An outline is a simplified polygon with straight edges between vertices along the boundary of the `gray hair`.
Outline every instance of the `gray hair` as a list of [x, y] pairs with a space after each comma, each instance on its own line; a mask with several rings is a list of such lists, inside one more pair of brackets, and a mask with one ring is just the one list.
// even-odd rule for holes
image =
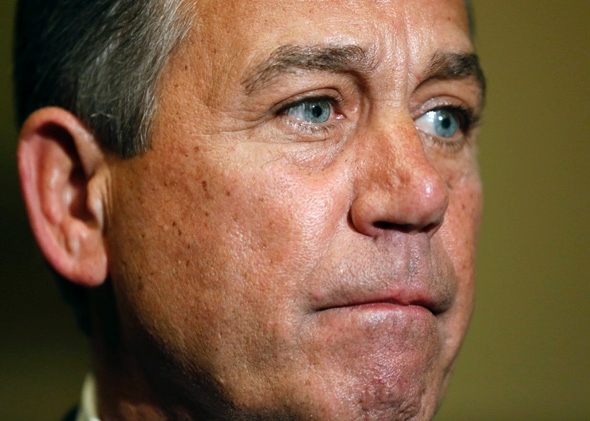
[[18, 124], [22, 125], [29, 114], [44, 106], [59, 106], [75, 114], [94, 134], [102, 147], [123, 157], [129, 157], [146, 150], [148, 144], [150, 123], [155, 112], [158, 78], [170, 54], [190, 28], [190, 13], [182, 13], [182, 0], [19, 0], [15, 29], [14, 74]]

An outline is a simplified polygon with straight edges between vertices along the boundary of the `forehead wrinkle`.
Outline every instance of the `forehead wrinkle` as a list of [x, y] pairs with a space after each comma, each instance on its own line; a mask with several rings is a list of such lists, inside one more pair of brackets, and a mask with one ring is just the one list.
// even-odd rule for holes
[[485, 100], [486, 86], [486, 81], [484, 73], [480, 65], [478, 56], [474, 53], [457, 53], [437, 51], [432, 57], [427, 68], [426, 75], [422, 83], [431, 80], [449, 80], [466, 79], [471, 78], [475, 80], [481, 89], [482, 100]]
[[303, 46], [289, 44], [278, 47], [270, 54], [269, 58], [257, 66], [251, 74], [242, 82], [248, 94], [261, 89], [272, 82], [276, 77], [286, 73], [293, 73], [299, 70], [324, 71], [335, 73], [346, 73], [355, 74], [360, 76], [369, 74], [375, 67], [373, 54], [358, 45], [332, 46], [319, 46], [315, 45]]

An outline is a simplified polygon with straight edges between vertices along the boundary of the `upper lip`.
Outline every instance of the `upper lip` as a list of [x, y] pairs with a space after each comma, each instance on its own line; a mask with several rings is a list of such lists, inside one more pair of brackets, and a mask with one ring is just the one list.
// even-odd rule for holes
[[449, 310], [455, 299], [457, 280], [452, 266], [444, 254], [439, 253], [425, 236], [410, 236], [392, 233], [385, 242], [366, 252], [358, 251], [341, 260], [335, 271], [331, 270], [327, 280], [322, 276], [311, 280], [310, 284], [312, 295], [311, 308], [316, 311], [376, 304], [390, 304], [402, 306], [421, 306], [436, 316]]

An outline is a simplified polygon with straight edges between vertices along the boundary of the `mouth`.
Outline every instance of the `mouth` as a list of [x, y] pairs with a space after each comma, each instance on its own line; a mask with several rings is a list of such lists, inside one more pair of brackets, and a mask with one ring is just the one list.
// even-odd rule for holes
[[390, 294], [385, 294], [369, 297], [362, 297], [338, 299], [324, 305], [319, 306], [314, 310], [321, 312], [332, 310], [355, 310], [378, 311], [402, 311], [420, 313], [427, 312], [435, 316], [437, 316], [447, 311], [451, 305], [451, 299], [439, 299], [415, 292], [412, 294]]

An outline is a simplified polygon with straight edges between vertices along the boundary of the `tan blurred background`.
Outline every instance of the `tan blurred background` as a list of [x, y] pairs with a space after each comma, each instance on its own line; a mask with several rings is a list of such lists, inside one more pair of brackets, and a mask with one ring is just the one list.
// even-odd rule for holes
[[[485, 184], [486, 204], [479, 256], [477, 308], [470, 333], [464, 347], [447, 400], [436, 420], [561, 420], [590, 420], [590, 168], [590, 0], [474, 0], [478, 25], [477, 45], [489, 80], [489, 96], [480, 143], [481, 168]], [[0, 420], [57, 420], [77, 399], [82, 378], [88, 366], [85, 340], [77, 331], [71, 311], [63, 304], [30, 234], [18, 188], [15, 161], [16, 132], [13, 126], [10, 49], [14, 0], [0, 0], [0, 188], [3, 194], [0, 204]]]

